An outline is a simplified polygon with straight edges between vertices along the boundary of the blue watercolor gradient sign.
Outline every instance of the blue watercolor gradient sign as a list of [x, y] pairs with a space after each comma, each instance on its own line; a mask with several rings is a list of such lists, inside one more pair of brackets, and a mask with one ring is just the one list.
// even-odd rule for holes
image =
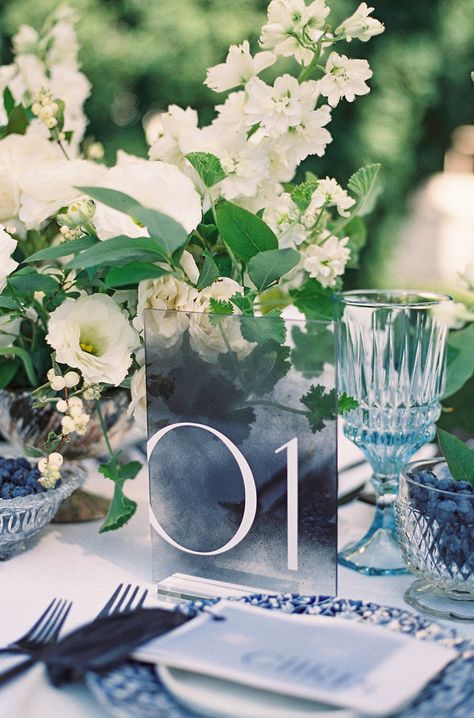
[[280, 592], [336, 594], [337, 548], [337, 504], [335, 346], [333, 325], [322, 322], [291, 320], [278, 317], [253, 317], [152, 310], [145, 311], [150, 497], [150, 516], [153, 546], [153, 579], [160, 583], [175, 573]]

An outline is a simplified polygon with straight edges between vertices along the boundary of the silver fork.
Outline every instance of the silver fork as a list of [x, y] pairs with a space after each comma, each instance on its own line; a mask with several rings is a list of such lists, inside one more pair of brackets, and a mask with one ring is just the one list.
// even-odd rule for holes
[[133, 590], [131, 584], [124, 585], [122, 582], [117, 587], [109, 599], [101, 610], [97, 615], [95, 620], [105, 617], [129, 612], [140, 609], [143, 606], [149, 591], [145, 588], [139, 597], [138, 595], [140, 592], [140, 586], [135, 586]]
[[[31, 630], [35, 629], [33, 632], [35, 642], [37, 647], [43, 647], [56, 642], [72, 607], [72, 602], [68, 601], [55, 599], [52, 603], [56, 604], [51, 611], [49, 606], [47, 611], [41, 616], [39, 620]], [[5, 684], [14, 678], [27, 670], [38, 661], [39, 656], [31, 656], [31, 657], [7, 670], [0, 674], [0, 686]]]
[[54, 617], [60, 609], [61, 600], [54, 598], [32, 627], [23, 635], [3, 648], [0, 648], [0, 654], [21, 653], [25, 653], [34, 652], [45, 646], [49, 642], [53, 643], [58, 639], [58, 631], [55, 635], [49, 636], [48, 629], [48, 619]]

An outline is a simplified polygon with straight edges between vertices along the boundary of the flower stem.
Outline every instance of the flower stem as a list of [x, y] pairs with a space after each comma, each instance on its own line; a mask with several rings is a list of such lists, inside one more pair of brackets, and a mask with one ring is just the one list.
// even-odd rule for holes
[[100, 405], [100, 400], [97, 399], [95, 403], [98, 416], [102, 432], [110, 457], [113, 459], [115, 456], [109, 440], [107, 429]]

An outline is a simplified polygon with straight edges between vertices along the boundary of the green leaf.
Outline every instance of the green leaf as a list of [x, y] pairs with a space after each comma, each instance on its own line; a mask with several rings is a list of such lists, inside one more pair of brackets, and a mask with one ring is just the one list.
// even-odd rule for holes
[[6, 135], [13, 134], [17, 134], [24, 135], [28, 127], [29, 123], [28, 117], [25, 109], [21, 104], [13, 108], [9, 115], [7, 126], [5, 132]]
[[248, 267], [248, 272], [252, 281], [260, 292], [266, 289], [296, 266], [300, 259], [300, 253], [288, 247], [287, 249], [280, 249], [264, 251], [257, 254], [250, 259]]
[[278, 249], [278, 240], [271, 228], [255, 215], [240, 207], [229, 202], [222, 202], [217, 208], [217, 224], [222, 240], [236, 257], [246, 262], [258, 253], [269, 250]]
[[114, 489], [114, 495], [104, 522], [98, 532], [103, 533], [110, 531], [117, 530], [126, 524], [130, 520], [137, 510], [137, 503], [126, 496], [123, 492], [122, 485], [116, 483]]
[[133, 261], [141, 262], [146, 261], [155, 262], [160, 260], [167, 261], [161, 247], [155, 239], [145, 237], [131, 238], [124, 236], [119, 236], [96, 243], [78, 255], [68, 263], [67, 267], [85, 269], [91, 267], [95, 267], [119, 265], [126, 265]]
[[12, 309], [16, 309], [18, 306], [14, 299], [12, 297], [5, 295], [0, 295], [0, 306], [1, 308]]
[[374, 188], [375, 184], [381, 165], [379, 164], [371, 164], [360, 169], [352, 175], [348, 182], [348, 188], [350, 192], [358, 198], [360, 206], [358, 211], [362, 210], [363, 206]]
[[291, 351], [291, 361], [295, 369], [303, 374], [305, 377], [312, 378], [316, 377], [322, 373], [325, 364], [334, 364], [335, 358], [335, 339], [334, 334], [327, 329], [325, 325], [309, 322], [307, 322], [304, 332], [300, 326], [296, 325], [292, 328], [292, 338], [294, 346]]
[[37, 448], [30, 444], [25, 444], [23, 449], [25, 456], [32, 458], [41, 458], [44, 456], [44, 452], [42, 450]]
[[219, 272], [219, 276], [222, 276], [232, 278], [233, 272], [232, 261], [228, 254], [223, 255], [214, 255], [214, 260], [218, 268]]
[[334, 389], [327, 393], [325, 387], [321, 385], [311, 387], [307, 394], [302, 397], [301, 401], [309, 410], [307, 414], [308, 419], [312, 432], [315, 433], [324, 429], [325, 423], [336, 418], [336, 397]]
[[37, 381], [36, 372], [31, 358], [28, 352], [24, 348], [13, 346], [8, 347], [0, 347], [0, 356], [12, 355], [18, 357], [22, 362], [30, 384], [35, 387], [37, 386]]
[[226, 315], [233, 315], [233, 307], [231, 301], [227, 301], [219, 300], [211, 297], [210, 302], [210, 309], [213, 314]]
[[256, 292], [252, 291], [248, 291], [243, 295], [238, 293], [232, 296], [230, 300], [244, 315], [253, 316], [254, 314], [254, 302], [257, 296]]
[[227, 175], [223, 169], [219, 158], [212, 154], [203, 152], [195, 152], [185, 155], [188, 160], [196, 170], [207, 188], [211, 188], [216, 184], [226, 178]]
[[142, 463], [138, 461], [133, 461], [120, 465], [120, 472], [122, 477], [126, 480], [131, 480], [135, 479], [143, 467]]
[[180, 248], [188, 242], [188, 235], [184, 228], [172, 218], [158, 211], [145, 208], [130, 196], [112, 189], [92, 187], [79, 187], [79, 189], [96, 200], [112, 208], [125, 213], [146, 227], [165, 256], [170, 259], [175, 251]]
[[290, 291], [290, 295], [293, 299], [294, 305], [309, 319], [331, 321], [335, 319], [340, 308], [340, 304], [336, 301], [334, 293], [331, 289], [322, 287], [315, 279], [309, 279], [298, 289]]
[[438, 440], [452, 476], [457, 481], [467, 481], [474, 485], [474, 450], [470, 449], [465, 443], [453, 435], [441, 429], [438, 429]]
[[36, 291], [42, 291], [48, 294], [57, 292], [59, 288], [59, 284], [58, 280], [49, 275], [42, 274], [30, 267], [26, 267], [11, 275], [8, 279], [8, 284], [18, 294], [31, 296]]
[[299, 208], [301, 212], [305, 212], [311, 203], [312, 196], [318, 185], [318, 181], [315, 179], [310, 179], [294, 187], [291, 193], [291, 198]]
[[359, 402], [351, 396], [347, 395], [345, 392], [338, 397], [338, 411], [340, 416], [350, 411], [357, 409], [359, 405]]
[[448, 354], [447, 381], [444, 399], [450, 397], [462, 388], [465, 384], [474, 374], [474, 324], [470, 324], [464, 329], [450, 333], [448, 344]]
[[169, 274], [167, 270], [161, 268], [154, 264], [150, 263], [135, 262], [119, 267], [114, 267], [109, 270], [106, 275], [104, 281], [107, 286], [113, 288], [139, 284], [142, 280], [157, 278]]
[[0, 390], [8, 386], [18, 372], [21, 363], [19, 359], [5, 358], [0, 361]]
[[220, 276], [218, 267], [212, 255], [206, 250], [204, 253], [205, 261], [200, 274], [197, 286], [197, 288], [199, 291], [209, 286]]
[[[271, 341], [281, 345], [285, 343], [286, 337], [286, 329], [284, 320], [278, 317], [256, 317], [244, 315], [240, 317], [240, 322], [242, 334], [245, 339], [250, 342], [255, 342], [261, 345]], [[260, 370], [260, 362], [259, 364], [259, 372]]]
[[93, 237], [88, 236], [64, 242], [57, 246], [41, 250], [31, 255], [25, 259], [25, 263], [29, 263], [60, 258], [65, 256], [74, 255], [97, 244], [100, 241]]
[[62, 441], [62, 436], [52, 431], [48, 433], [48, 437], [44, 445], [44, 450], [48, 453], [55, 452], [61, 443]]
[[3, 94], [3, 98], [5, 111], [8, 117], [9, 117], [15, 105], [15, 101], [13, 96], [9, 88], [10, 87], [6, 87]]

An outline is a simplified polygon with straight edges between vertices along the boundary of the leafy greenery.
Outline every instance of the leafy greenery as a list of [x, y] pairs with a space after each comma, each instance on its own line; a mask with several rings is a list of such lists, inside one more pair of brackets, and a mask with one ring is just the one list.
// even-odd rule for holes
[[196, 170], [207, 188], [211, 188], [226, 177], [226, 174], [223, 169], [220, 160], [215, 156], [211, 154], [202, 152], [193, 152], [185, 156]]
[[438, 440], [443, 453], [453, 478], [457, 481], [467, 481], [474, 485], [474, 450], [470, 449], [465, 443], [453, 435], [439, 429], [438, 432]]
[[307, 416], [313, 433], [320, 431], [324, 428], [326, 422], [335, 419], [336, 415], [336, 395], [334, 390], [327, 392], [324, 386], [319, 385], [311, 387], [307, 394], [302, 397], [301, 402], [309, 409]]
[[463, 387], [467, 381], [471, 378], [474, 373], [474, 324], [470, 324], [464, 329], [450, 333], [448, 348], [448, 360], [447, 381], [444, 399], [450, 397]]
[[270, 228], [257, 216], [242, 208], [228, 202], [221, 202], [217, 208], [217, 224], [222, 240], [236, 257], [246, 262], [260, 252], [278, 249], [278, 239]]
[[285, 275], [298, 264], [300, 257], [299, 253], [292, 249], [279, 249], [275, 250], [269, 250], [260, 252], [252, 257], [249, 262], [248, 269], [249, 276], [259, 292], [263, 291], [272, 285], [272, 284]]

